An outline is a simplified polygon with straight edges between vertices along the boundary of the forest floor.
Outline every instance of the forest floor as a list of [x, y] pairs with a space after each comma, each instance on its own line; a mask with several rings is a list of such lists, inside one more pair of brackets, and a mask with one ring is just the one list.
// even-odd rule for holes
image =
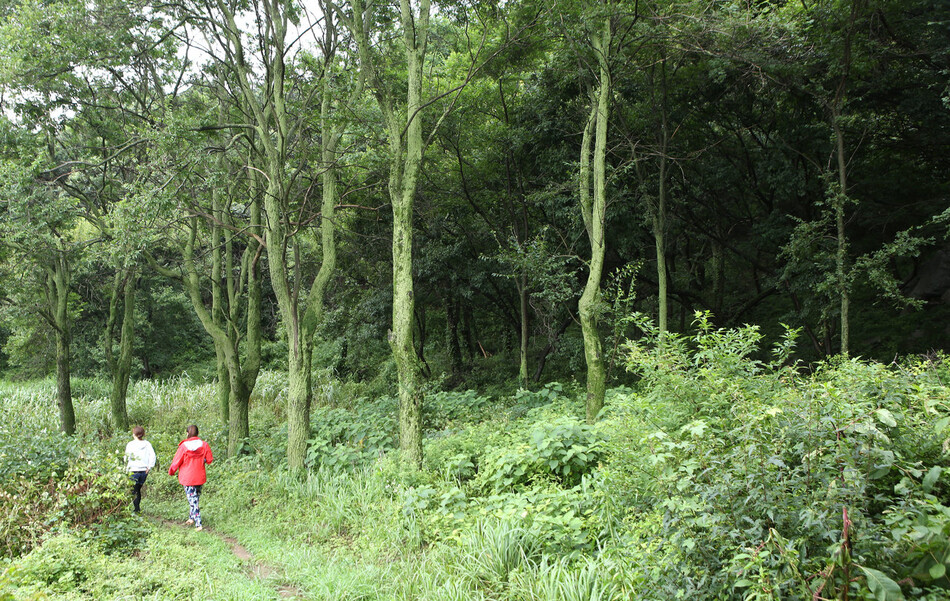
[[[227, 547], [244, 568], [245, 575], [252, 580], [265, 582], [272, 585], [280, 599], [291, 599], [304, 600], [308, 598], [300, 588], [294, 584], [286, 581], [281, 575], [281, 571], [273, 565], [256, 558], [235, 538], [226, 534], [218, 532], [206, 526], [200, 535], [215, 537], [227, 545]], [[195, 531], [192, 526], [177, 522], [156, 514], [144, 514], [155, 527], [165, 528], [183, 532]]]

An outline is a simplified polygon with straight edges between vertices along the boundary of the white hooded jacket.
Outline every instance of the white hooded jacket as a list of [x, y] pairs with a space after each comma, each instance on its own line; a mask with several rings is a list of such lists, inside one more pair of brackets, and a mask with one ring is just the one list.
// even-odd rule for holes
[[156, 456], [152, 446], [149, 442], [144, 440], [134, 439], [127, 444], [125, 451], [125, 457], [127, 464], [127, 470], [130, 472], [140, 472], [150, 470], [156, 465]]

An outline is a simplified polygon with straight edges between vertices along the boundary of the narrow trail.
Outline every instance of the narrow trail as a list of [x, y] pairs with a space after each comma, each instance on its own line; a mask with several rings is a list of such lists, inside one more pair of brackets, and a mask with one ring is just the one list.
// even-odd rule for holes
[[[224, 541], [229, 547], [231, 551], [241, 562], [248, 577], [257, 580], [267, 580], [272, 579], [279, 573], [277, 569], [266, 563], [255, 559], [251, 553], [233, 537], [215, 531], [205, 527], [203, 531]], [[292, 584], [284, 583], [274, 585], [280, 599], [289, 599], [306, 600], [306, 596], [300, 588]], [[167, 527], [185, 530], [193, 530], [193, 528], [184, 524], [153, 515], [147, 517], [153, 522]]]

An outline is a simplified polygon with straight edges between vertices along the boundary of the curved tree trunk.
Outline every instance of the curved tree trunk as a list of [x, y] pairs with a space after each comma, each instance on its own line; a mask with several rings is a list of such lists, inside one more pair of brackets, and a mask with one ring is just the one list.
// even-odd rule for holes
[[46, 293], [56, 338], [57, 398], [60, 416], [60, 430], [69, 435], [75, 434], [75, 414], [71, 395], [70, 366], [71, 329], [68, 311], [68, 299], [71, 276], [68, 261], [63, 250], [59, 250], [53, 264], [47, 268]]
[[[588, 423], [593, 423], [603, 408], [606, 388], [606, 370], [597, 323], [598, 309], [601, 302], [600, 284], [602, 276], [605, 252], [606, 167], [605, 162], [607, 126], [609, 106], [610, 84], [607, 60], [611, 39], [610, 20], [607, 16], [600, 35], [592, 39], [600, 66], [599, 86], [593, 98], [593, 108], [582, 141], [581, 182], [580, 194], [584, 221], [591, 245], [591, 258], [589, 264], [589, 276], [578, 305], [583, 335], [587, 373], [586, 416]], [[592, 133], [594, 138], [593, 163], [593, 193], [589, 190], [590, 140]]]

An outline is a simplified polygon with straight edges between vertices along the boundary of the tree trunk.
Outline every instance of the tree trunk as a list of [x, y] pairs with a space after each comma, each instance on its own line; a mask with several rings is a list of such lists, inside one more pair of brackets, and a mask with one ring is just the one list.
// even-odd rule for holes
[[[211, 307], [211, 321], [218, 328], [226, 328], [225, 321], [224, 293], [222, 289], [223, 270], [227, 272], [230, 278], [230, 270], [224, 270], [222, 244], [221, 227], [214, 222], [210, 227], [211, 233], [210, 245], [212, 250], [212, 261], [211, 280], [212, 284]], [[228, 425], [230, 415], [229, 398], [231, 387], [226, 355], [223, 347], [224, 341], [217, 339], [212, 335], [215, 348], [217, 375], [217, 395], [218, 407], [222, 424]], [[221, 191], [216, 187], [212, 194], [212, 214], [217, 218], [222, 217], [221, 204]], [[223, 122], [222, 109], [219, 109], [219, 124]], [[223, 152], [217, 163], [220, 169], [223, 162]]]
[[113, 348], [115, 335], [115, 325], [118, 319], [119, 298], [122, 291], [122, 287], [123, 279], [121, 270], [117, 269], [114, 275], [109, 306], [109, 312], [106, 325], [104, 331], [103, 349], [107, 371], [111, 374], [115, 374], [115, 357]]
[[849, 269], [847, 256], [848, 252], [845, 228], [845, 206], [847, 199], [847, 159], [844, 146], [844, 138], [839, 121], [840, 116], [836, 109], [832, 115], [836, 144], [836, 154], [839, 180], [838, 185], [839, 189], [834, 198], [837, 246], [836, 253], [836, 276], [840, 297], [840, 334], [841, 354], [846, 357], [849, 355], [849, 307], [850, 303], [849, 286], [847, 275]]
[[134, 326], [134, 314], [136, 291], [137, 286], [136, 282], [135, 267], [129, 267], [126, 271], [123, 288], [123, 312], [118, 357], [114, 364], [112, 393], [110, 398], [114, 428], [119, 432], [127, 431], [129, 427], [126, 399], [130, 379], [135, 331]]
[[472, 366], [477, 353], [476, 348], [472, 309], [468, 303], [463, 303], [461, 308], [462, 330], [465, 344], [464, 347], [468, 364]]
[[290, 472], [300, 479], [305, 474], [306, 442], [309, 436], [310, 383], [310, 359], [309, 340], [302, 330], [300, 308], [288, 275], [288, 267], [285, 249], [287, 245], [286, 231], [283, 222], [286, 216], [283, 210], [283, 191], [275, 180], [280, 177], [280, 170], [275, 168], [267, 187], [265, 197], [268, 264], [270, 275], [288, 342], [288, 384], [287, 410], [288, 430], [287, 459]]
[[287, 452], [288, 466], [292, 474], [302, 474], [305, 467], [307, 442], [310, 432], [310, 413], [311, 391], [310, 356], [309, 350], [301, 339], [297, 344], [297, 348], [290, 353], [288, 399], [287, 403], [288, 421], [288, 433]]
[[425, 106], [422, 101], [423, 70], [430, 17], [430, 0], [420, 0], [418, 13], [413, 9], [411, 0], [400, 0], [400, 17], [407, 68], [407, 79], [405, 111], [398, 110], [389, 86], [380, 79], [370, 42], [370, 34], [366, 27], [371, 21], [362, 0], [349, 0], [352, 7], [352, 19], [342, 13], [356, 41], [361, 64], [361, 78], [370, 81], [385, 122], [390, 146], [388, 190], [393, 210], [393, 296], [392, 327], [388, 337], [397, 370], [399, 406], [400, 449], [406, 459], [419, 467], [422, 462], [422, 428], [421, 413], [423, 394], [419, 384], [419, 363], [412, 342], [414, 308], [412, 247], [413, 241], [412, 223], [414, 199], [423, 156], [422, 119]]
[[[241, 447], [230, 442], [234, 437], [240, 437], [242, 441], [249, 437], [249, 399], [255, 387], [261, 364], [262, 324], [262, 295], [260, 258], [264, 250], [258, 241], [261, 231], [261, 206], [256, 186], [252, 191], [252, 200], [250, 206], [249, 232], [252, 236], [244, 253], [242, 270], [246, 277], [247, 310], [245, 321], [245, 356], [240, 372], [241, 389], [238, 394], [231, 393], [229, 400], [229, 454], [237, 454]], [[230, 302], [232, 313], [229, 321], [235, 329], [239, 318], [237, 309], [240, 305], [237, 298], [233, 298]], [[240, 349], [235, 348], [236, 356]], [[239, 414], [237, 418], [233, 417], [235, 413]], [[259, 181], [255, 175], [254, 182]]]
[[[588, 422], [593, 424], [603, 407], [606, 387], [606, 370], [597, 323], [598, 311], [601, 300], [600, 284], [602, 275], [605, 252], [606, 167], [605, 162], [608, 113], [609, 109], [610, 83], [607, 61], [611, 37], [610, 20], [607, 16], [600, 35], [593, 38], [593, 44], [600, 67], [599, 87], [592, 99], [593, 109], [582, 142], [581, 194], [582, 212], [591, 247], [589, 276], [578, 305], [583, 336], [587, 373], [586, 417]], [[588, 176], [590, 140], [592, 132], [594, 137], [593, 164], [593, 195], [589, 191], [590, 180]]]
[[668, 155], [670, 140], [667, 111], [667, 102], [666, 61], [664, 56], [657, 67], [660, 71], [659, 99], [658, 106], [655, 100], [654, 108], [660, 119], [658, 135], [659, 159], [657, 201], [653, 214], [653, 230], [655, 242], [658, 292], [658, 329], [661, 336], [668, 331], [669, 306], [668, 297], [667, 257], [665, 243], [666, 219], [666, 210], [668, 189], [667, 174], [669, 159]]
[[450, 371], [453, 379], [457, 378], [460, 374], [462, 367], [462, 356], [458, 333], [459, 311], [459, 305], [457, 300], [451, 293], [445, 294], [446, 328], [446, 347], [449, 355], [450, 363]]
[[518, 287], [520, 312], [520, 336], [519, 359], [519, 386], [524, 389], [528, 389], [528, 365], [527, 361], [529, 337], [528, 317], [529, 295], [525, 276], [521, 276]]
[[554, 334], [553, 339], [550, 340], [548, 344], [538, 357], [537, 366], [533, 375], [532, 379], [535, 384], [539, 382], [549, 354], [555, 349], [559, 339], [564, 333], [570, 324], [574, 322], [573, 316], [569, 316], [562, 323]]
[[[398, 374], [400, 409], [400, 448], [407, 460], [418, 466], [422, 466], [422, 415], [423, 394], [419, 382], [419, 364], [412, 345], [412, 323], [414, 312], [412, 243], [413, 205], [422, 162], [423, 149], [422, 128], [422, 92], [423, 70], [430, 15], [430, 0], [421, 0], [418, 16], [414, 12], [410, 0], [400, 0], [400, 12], [407, 66], [407, 98], [404, 124], [395, 119], [390, 120], [391, 165], [390, 192], [393, 208], [393, 328], [390, 339]], [[402, 143], [403, 137], [405, 141], [404, 154]]]
[[[240, 338], [238, 324], [239, 286], [235, 286], [230, 275], [233, 269], [227, 268], [229, 283], [223, 287], [221, 279], [212, 277], [212, 308], [210, 312], [204, 305], [194, 253], [198, 227], [197, 218], [191, 221], [191, 231], [183, 253], [184, 276], [182, 284], [203, 327], [213, 340], [218, 362], [218, 401], [223, 414], [227, 404], [228, 456], [236, 455], [249, 435], [249, 399], [255, 385], [260, 365], [260, 285], [255, 258], [258, 254], [253, 241], [245, 251], [242, 270], [246, 275], [248, 290], [245, 358], [242, 365]], [[249, 229], [255, 233], [260, 224], [259, 201], [253, 200], [251, 206], [251, 224]], [[222, 273], [222, 253], [213, 252], [212, 276]], [[224, 304], [232, 308], [228, 312]]]
[[725, 281], [725, 252], [723, 247], [718, 238], [712, 241], [712, 257], [714, 273], [713, 302], [714, 310], [718, 316], [722, 311], [724, 301]]
[[59, 249], [54, 264], [47, 269], [47, 297], [55, 331], [56, 342], [57, 398], [60, 416], [60, 430], [69, 436], [75, 434], [75, 414], [71, 395], [70, 368], [71, 327], [68, 311], [68, 303], [70, 280], [70, 272], [65, 252]]
[[222, 424], [229, 424], [230, 385], [230, 377], [228, 370], [225, 354], [218, 344], [214, 344], [215, 350], [216, 378], [216, 405], [218, 409], [220, 419]]
[[668, 331], [668, 284], [665, 245], [667, 187], [666, 176], [667, 165], [666, 146], [666, 123], [662, 125], [664, 142], [660, 158], [659, 183], [657, 205], [653, 219], [653, 225], [656, 253], [658, 292], [658, 328], [661, 335]]
[[229, 401], [228, 438], [227, 457], [235, 457], [242, 451], [245, 441], [249, 436], [249, 400], [252, 390], [246, 383], [239, 370], [229, 371]]
[[[412, 160], [407, 156], [402, 191], [393, 200], [393, 276], [394, 294], [392, 320], [393, 328], [389, 339], [397, 368], [399, 386], [398, 393], [400, 404], [400, 448], [410, 462], [421, 466], [422, 458], [422, 443], [421, 420], [422, 395], [419, 385], [419, 364], [412, 340], [414, 309], [412, 269], [412, 213], [416, 179], [421, 158], [421, 132], [412, 133], [420, 124], [420, 119], [413, 119], [410, 129], [407, 155], [416, 154], [417, 158]], [[414, 82], [410, 76], [410, 91]], [[412, 96], [418, 98], [418, 89]], [[414, 109], [410, 106], [410, 115]]]

